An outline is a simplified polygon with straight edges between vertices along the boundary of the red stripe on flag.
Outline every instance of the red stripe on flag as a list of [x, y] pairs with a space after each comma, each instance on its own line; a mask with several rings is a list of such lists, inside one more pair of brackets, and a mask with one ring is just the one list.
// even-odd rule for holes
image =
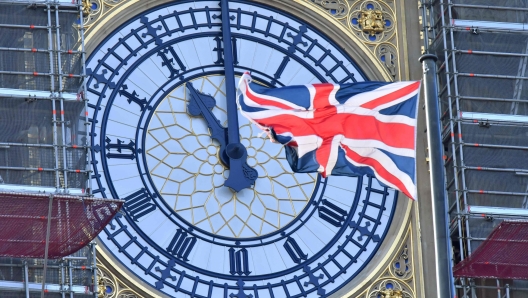
[[327, 139], [325, 140], [324, 140], [321, 146], [317, 149], [315, 153], [316, 155], [316, 159], [319, 164], [320, 165], [324, 167], [324, 171], [320, 174], [325, 178], [330, 174], [331, 176], [331, 173], [327, 173], [327, 167], [331, 152], [332, 139]]
[[398, 148], [415, 149], [414, 136], [414, 127], [409, 125], [398, 123], [384, 123], [377, 120], [372, 116], [359, 115], [355, 114], [336, 114], [330, 109], [320, 109], [314, 119], [305, 119], [297, 117], [293, 115], [281, 115], [273, 116], [263, 119], [255, 119], [255, 121], [261, 125], [268, 127], [272, 127], [277, 134], [281, 134], [289, 132], [296, 137], [302, 136], [315, 135], [332, 139], [336, 135], [343, 135], [347, 138], [351, 139], [374, 140], [380, 141], [392, 147]]
[[326, 83], [322, 83], [320, 84], [312, 84], [316, 92], [314, 98], [313, 108], [315, 109], [319, 109], [323, 108], [332, 107], [335, 109], [335, 105], [333, 107], [329, 101], [329, 97], [335, 87], [333, 84]]
[[266, 99], [256, 96], [249, 91], [250, 89], [249, 84], [245, 81], [246, 87], [246, 97], [250, 99], [256, 103], [260, 105], [268, 106], [272, 106], [278, 108], [288, 110], [293, 110], [293, 108], [289, 106], [283, 104], [276, 101]]
[[358, 163], [363, 165], [372, 167], [377, 173], [376, 177], [380, 177], [392, 184], [410, 198], [416, 200], [410, 194], [406, 187], [401, 180], [400, 180], [394, 175], [388, 171], [383, 166], [378, 160], [368, 157], [361, 156], [356, 153], [345, 146], [344, 148], [347, 156], [351, 159]]
[[373, 109], [381, 105], [388, 103], [411, 93], [415, 91], [419, 88], [420, 84], [419, 80], [407, 86], [397, 90], [393, 92], [361, 105], [361, 107], [369, 109]]

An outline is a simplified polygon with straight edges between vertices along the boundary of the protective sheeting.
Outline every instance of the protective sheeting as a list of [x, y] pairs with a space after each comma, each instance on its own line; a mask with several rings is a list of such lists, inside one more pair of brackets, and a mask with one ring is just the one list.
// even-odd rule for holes
[[[56, 103], [54, 108], [52, 100], [30, 100], [19, 98], [0, 98], [0, 156], [0, 183], [15, 185], [27, 185], [48, 187], [85, 189], [88, 181], [86, 155], [86, 134], [84, 120], [84, 102], [78, 101], [64, 101], [61, 108], [60, 103]], [[54, 122], [54, 114], [64, 116], [64, 122], [58, 123]], [[60, 116], [55, 117], [60, 120]]]
[[[124, 201], [120, 200], [87, 198], [55, 194], [37, 194], [0, 192], [0, 251], [0, 256], [7, 257], [44, 258], [45, 254], [46, 239], [49, 238], [48, 258], [53, 259], [60, 258], [74, 253], [86, 245], [98, 235], [120, 209]], [[48, 216], [51, 205], [51, 216], [49, 237], [47, 238]]]
[[528, 260], [525, 255], [528, 250], [528, 221], [520, 221], [512, 222], [504, 221], [494, 229], [487, 239], [482, 243], [474, 253], [454, 267], [453, 271], [454, 277], [485, 278], [510, 279], [523, 279], [528, 280]]
[[27, 1], [18, 3], [1, 4], [0, 15], [0, 29], [2, 33], [0, 40], [0, 87], [27, 90], [36, 90], [76, 93], [80, 91], [82, 70], [81, 66], [80, 39], [77, 28], [78, 14], [60, 10], [58, 20], [53, 6], [51, 6], [50, 14], [45, 10], [45, 6], [36, 6], [26, 5]]

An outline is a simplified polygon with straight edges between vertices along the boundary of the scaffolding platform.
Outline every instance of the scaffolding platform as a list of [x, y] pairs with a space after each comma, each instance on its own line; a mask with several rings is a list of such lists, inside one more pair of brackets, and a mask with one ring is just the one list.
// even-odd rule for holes
[[38, 194], [24, 193], [0, 192], [0, 227], [0, 256], [24, 258], [46, 258], [55, 259], [68, 256], [85, 246], [96, 237], [120, 209], [124, 201], [120, 200], [95, 198], [43, 193]]

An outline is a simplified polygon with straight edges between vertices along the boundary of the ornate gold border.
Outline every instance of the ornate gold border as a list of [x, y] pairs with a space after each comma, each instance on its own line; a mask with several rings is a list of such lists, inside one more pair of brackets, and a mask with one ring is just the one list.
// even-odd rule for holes
[[[352, 32], [349, 28], [342, 23], [337, 18], [333, 17], [321, 8], [316, 5], [315, 3], [304, 0], [292, 0], [296, 3], [313, 12], [317, 13], [318, 17], [323, 18], [333, 26], [337, 28], [339, 33], [343, 34], [352, 41], [355, 46], [364, 54], [368, 57], [368, 61], [374, 66], [381, 76], [375, 78], [368, 76], [370, 79], [374, 79], [387, 81], [391, 81], [394, 79], [392, 77], [379, 60], [374, 56], [373, 52], [369, 49], [367, 45], [356, 36]], [[362, 64], [361, 62], [357, 61], [361, 69], [364, 69], [366, 65]], [[309, 18], [304, 21], [310, 22]], [[322, 30], [323, 32], [328, 33], [326, 30]], [[339, 44], [339, 40], [335, 42]], [[300, 17], [299, 14], [295, 16]]]
[[[384, 80], [388, 81], [397, 80], [408, 79], [408, 56], [402, 55], [403, 51], [400, 48], [400, 42], [403, 46], [403, 50], [406, 50], [406, 41], [401, 39], [402, 34], [406, 34], [405, 28], [402, 28], [402, 22], [397, 18], [405, 16], [401, 14], [406, 10], [402, 8], [406, 5], [402, 1], [384, 0], [339, 0], [339, 4], [343, 3], [347, 5], [347, 9], [346, 16], [335, 16], [329, 13], [320, 3], [316, 3], [311, 0], [293, 0], [296, 2], [301, 3], [326, 19], [333, 21], [333, 23], [341, 32], [349, 34], [349, 38], [353, 38], [355, 45], [364, 44], [363, 51], [367, 51], [373, 55], [370, 59], [372, 63], [378, 64], [379, 70], [385, 74]], [[365, 4], [374, 4], [383, 7], [384, 14], [389, 15], [393, 23], [392, 32], [380, 41], [375, 41], [365, 40], [357, 36], [360, 32], [351, 25], [354, 9]], [[394, 51], [390, 53], [394, 55], [393, 61], [395, 62], [394, 78], [388, 67], [375, 56], [379, 54], [379, 49], [383, 47], [391, 47]]]
[[122, 282], [123, 285], [138, 295], [138, 297], [170, 297], [165, 295], [160, 292], [153, 290], [150, 286], [145, 284], [129, 272], [130, 268], [123, 268], [123, 265], [114, 258], [107, 250], [104, 246], [99, 244], [99, 240], [97, 238], [97, 262], [98, 266], [102, 266], [109, 272], [113, 275], [113, 277]]

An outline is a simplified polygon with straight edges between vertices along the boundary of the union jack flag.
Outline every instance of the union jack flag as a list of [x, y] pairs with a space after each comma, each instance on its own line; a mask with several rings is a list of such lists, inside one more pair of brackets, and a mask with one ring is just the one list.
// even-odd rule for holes
[[398, 82], [394, 83], [376, 82], [363, 82], [338, 85], [329, 83], [292, 86], [272, 89], [253, 83], [250, 74], [246, 72], [239, 82], [239, 95], [237, 101], [243, 115], [269, 134], [272, 140], [285, 145], [286, 157], [294, 172], [318, 172], [324, 177], [331, 175], [343, 175], [350, 176], [370, 174], [386, 185], [402, 192], [411, 199], [416, 200], [415, 154], [416, 138], [416, 114], [420, 82]]

